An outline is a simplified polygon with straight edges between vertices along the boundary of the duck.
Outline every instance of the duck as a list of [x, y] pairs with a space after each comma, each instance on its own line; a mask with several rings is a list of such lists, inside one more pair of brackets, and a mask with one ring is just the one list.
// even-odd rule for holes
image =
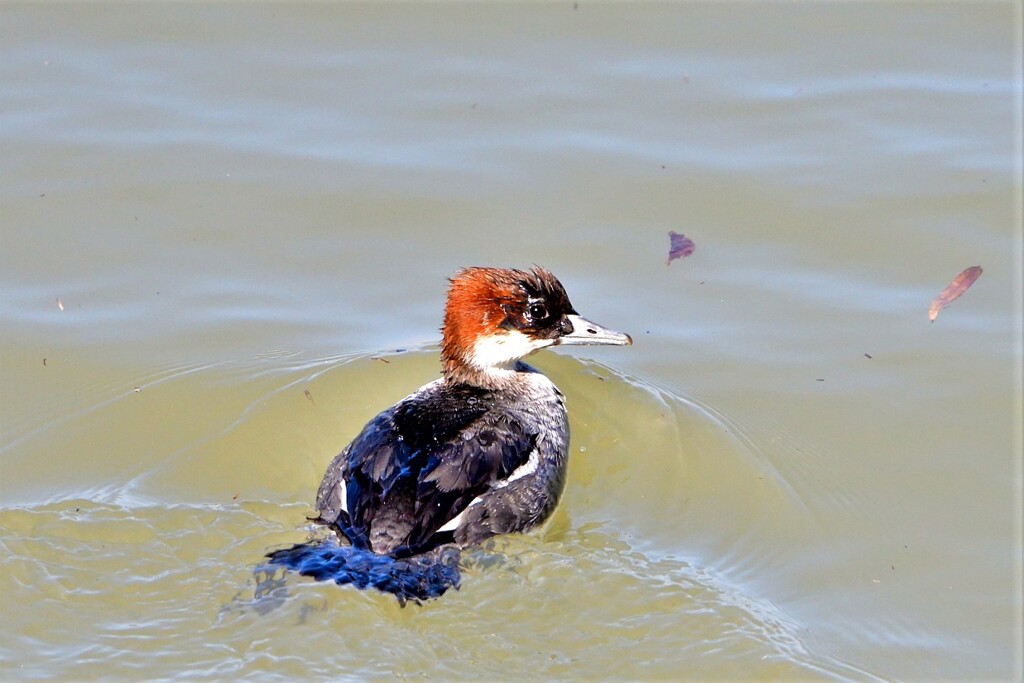
[[313, 523], [328, 530], [328, 541], [302, 544], [268, 554], [270, 561], [318, 579], [396, 594], [401, 602], [438, 597], [459, 582], [460, 551], [500, 535], [527, 532], [544, 523], [556, 509], [567, 479], [570, 433], [564, 395], [549, 378], [522, 360], [545, 348], [575, 345], [632, 345], [632, 337], [586, 319], [575, 310], [561, 282], [549, 271], [536, 265], [528, 270], [487, 267], [462, 268], [450, 278], [441, 333], [440, 355], [443, 374], [376, 415], [330, 463], [317, 491]]

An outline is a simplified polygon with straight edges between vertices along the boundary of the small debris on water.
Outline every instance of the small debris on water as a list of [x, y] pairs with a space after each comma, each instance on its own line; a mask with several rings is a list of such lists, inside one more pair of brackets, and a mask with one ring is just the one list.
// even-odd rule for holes
[[939, 312], [966, 292], [982, 274], [983, 270], [980, 266], [972, 266], [965, 269], [953, 279], [951, 283], [933, 300], [929, 309], [929, 320], [934, 323]]
[[690, 256], [695, 250], [695, 243], [683, 234], [673, 231], [669, 231], [670, 245], [669, 256], [666, 265], [669, 265], [673, 260]]
[[60, 297], [59, 296], [56, 300], [57, 305], [60, 311], [64, 311], [64, 305]]

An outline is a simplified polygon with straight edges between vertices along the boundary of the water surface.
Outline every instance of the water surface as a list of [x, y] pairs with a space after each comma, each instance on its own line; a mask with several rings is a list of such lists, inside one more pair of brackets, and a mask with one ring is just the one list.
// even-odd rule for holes
[[[542, 5], [0, 5], [0, 586], [4, 617], [0, 672], [10, 679], [181, 678], [635, 678], [1020, 679], [1021, 547], [1020, 4]], [[571, 477], [555, 518], [536, 534], [504, 539], [470, 554], [461, 589], [426, 605], [401, 609], [392, 598], [289, 577], [267, 596], [257, 570], [264, 551], [305, 538], [305, 519], [325, 465], [369, 417], [438, 374], [435, 345], [447, 275], [462, 265], [532, 265], [553, 269], [583, 315], [634, 335], [634, 347], [539, 354], [535, 361], [568, 395], [573, 433]], [[927, 304], [966, 265], [986, 269], [973, 288], [929, 325]], [[695, 255], [667, 266], [668, 229], [695, 240]]]

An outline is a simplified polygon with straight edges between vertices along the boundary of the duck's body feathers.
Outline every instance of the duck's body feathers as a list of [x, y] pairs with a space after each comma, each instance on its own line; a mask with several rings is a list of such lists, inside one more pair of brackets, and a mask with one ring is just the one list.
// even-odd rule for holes
[[[515, 500], [531, 486], [544, 493], [563, 484], [568, 430], [562, 396], [547, 379], [523, 365], [523, 379], [513, 391], [488, 389], [436, 380], [375, 417], [329, 467], [317, 496], [318, 521], [332, 525], [357, 547], [395, 556], [416, 554], [461, 537], [480, 539], [516, 527], [507, 517], [522, 501]], [[537, 511], [517, 526], [526, 527], [542, 521], [544, 511]], [[541, 410], [548, 417], [539, 425], [535, 415]], [[460, 516], [473, 503], [473, 514]]]

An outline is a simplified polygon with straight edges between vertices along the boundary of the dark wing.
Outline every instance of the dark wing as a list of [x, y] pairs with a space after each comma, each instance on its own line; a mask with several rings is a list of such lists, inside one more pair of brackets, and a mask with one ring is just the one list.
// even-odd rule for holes
[[536, 444], [537, 435], [526, 431], [518, 421], [506, 418], [490, 419], [486, 416], [475, 424], [471, 440], [467, 440], [458, 435], [432, 452], [426, 464], [420, 472], [416, 492], [416, 514], [419, 524], [409, 538], [408, 545], [413, 548], [429, 545], [434, 533], [466, 508], [474, 498], [488, 490], [492, 482], [506, 478], [516, 469], [527, 461]]
[[[449, 387], [412, 396], [374, 418], [332, 464], [318, 493], [318, 508], [326, 521], [333, 514], [340, 529], [357, 546], [368, 547], [378, 553], [401, 554], [420, 552], [436, 544], [435, 533], [495, 481], [506, 476], [527, 460], [537, 438], [498, 409], [490, 393], [478, 388]], [[339, 479], [345, 482], [347, 514], [341, 510]]]

